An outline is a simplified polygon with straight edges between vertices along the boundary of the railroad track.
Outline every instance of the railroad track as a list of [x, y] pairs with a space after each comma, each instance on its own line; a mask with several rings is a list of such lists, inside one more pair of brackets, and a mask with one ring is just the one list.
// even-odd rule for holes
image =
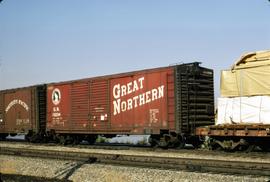
[[114, 143], [96, 143], [93, 145], [85, 144], [83, 143], [75, 145], [63, 145], [56, 143], [32, 143], [26, 142], [19, 140], [10, 140], [6, 141], [0, 141], [0, 146], [1, 148], [1, 144], [12, 145], [22, 144], [26, 146], [42, 146], [46, 147], [46, 146], [50, 147], [54, 146], [57, 147], [61, 146], [78, 149], [97, 149], [110, 150], [114, 150], [118, 151], [125, 150], [142, 151], [157, 152], [176, 153], [176, 152], [183, 153], [191, 153], [199, 155], [210, 155], [217, 156], [215, 155], [224, 156], [240, 157], [251, 158], [270, 158], [270, 152], [265, 152], [260, 150], [247, 152], [243, 151], [228, 152], [224, 151], [213, 150], [199, 149], [195, 149], [191, 147], [185, 147], [185, 149], [169, 149], [155, 148], [145, 145], [134, 145], [130, 144]]
[[133, 166], [146, 167], [167, 169], [182, 170], [192, 171], [207, 172], [221, 173], [238, 174], [249, 175], [270, 176], [270, 162], [260, 162], [229, 160], [202, 159], [196, 158], [174, 157], [165, 157], [146, 155], [128, 155], [124, 154], [104, 153], [91, 152], [79, 151], [58, 151], [50, 149], [37, 149], [29, 147], [24, 148], [8, 147], [0, 147], [0, 154], [7, 155], [12, 155], [28, 157], [34, 157], [67, 160], [71, 160], [82, 161], [85, 163], [100, 163], [118, 165]]

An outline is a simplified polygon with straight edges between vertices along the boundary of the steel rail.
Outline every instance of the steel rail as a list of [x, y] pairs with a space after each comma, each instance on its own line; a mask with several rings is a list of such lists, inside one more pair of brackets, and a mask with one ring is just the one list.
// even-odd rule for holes
[[224, 173], [235, 174], [263, 176], [270, 176], [270, 163], [251, 162], [219, 160], [209, 159], [186, 158], [172, 157], [166, 157], [148, 156], [134, 155], [112, 154], [107, 154], [87, 152], [67, 152], [63, 151], [47, 150], [24, 148], [1, 147], [0, 150], [0, 154], [5, 155], [13, 155], [27, 157], [36, 157], [50, 159], [70, 160], [83, 161], [86, 163], [99, 163], [119, 165], [142, 167], [146, 167], [168, 169], [181, 170], [194, 171], [205, 172]]

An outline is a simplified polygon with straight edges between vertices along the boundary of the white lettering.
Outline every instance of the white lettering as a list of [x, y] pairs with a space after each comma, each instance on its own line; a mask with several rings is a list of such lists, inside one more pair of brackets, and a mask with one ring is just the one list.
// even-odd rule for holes
[[157, 98], [162, 98], [164, 95], [164, 85], [163, 85], [159, 87], [158, 86], [159, 97]]
[[143, 87], [143, 83], [144, 77], [139, 78], [138, 80], [140, 83], [140, 89], [144, 88]]
[[132, 108], [132, 99], [128, 99], [127, 102], [128, 103], [127, 110], [131, 110]]
[[120, 84], [118, 84], [114, 86], [113, 89], [113, 95], [115, 99], [121, 98], [120, 97]]
[[[138, 107], [138, 106], [142, 106], [156, 100], [160, 99], [164, 97], [164, 94], [165, 86], [163, 85], [160, 86], [144, 92], [140, 91], [140, 94], [131, 97], [123, 100], [119, 98], [122, 97], [143, 89], [144, 87], [144, 77], [141, 77], [136, 80], [127, 83], [122, 85], [118, 84], [114, 85], [113, 90], [113, 95], [114, 99], [113, 104], [113, 115], [116, 115], [126, 111], [131, 110]], [[57, 110], [57, 108], [54, 109]]]
[[113, 106], [114, 110], [114, 115], [121, 113], [120, 112], [120, 105], [121, 99], [117, 99], [119, 100], [113, 101], [113, 105], [114, 107]]
[[126, 92], [127, 88], [126, 85], [122, 85], [121, 88], [121, 96], [125, 96], [127, 93]]
[[124, 101], [122, 101], [121, 104], [121, 111], [124, 112], [126, 111], [127, 107], [127, 103]]
[[132, 84], [132, 82], [129, 82], [127, 85], [127, 94], [128, 94], [132, 93], [132, 88], [131, 90]]
[[151, 91], [147, 91], [146, 94], [146, 99], [145, 103], [147, 103], [151, 102], [150, 96], [151, 92]]
[[59, 107], [53, 107], [53, 112], [59, 112], [60, 111]]
[[26, 125], [30, 123], [30, 121], [27, 117], [26, 119], [16, 119], [16, 125]]
[[141, 94], [139, 96], [139, 104], [140, 106], [145, 104], [145, 93]]
[[139, 88], [136, 80], [134, 80], [133, 85], [133, 90], [132, 91], [134, 92], [139, 90]]
[[157, 98], [158, 100], [157, 94], [157, 92], [158, 94], [157, 89], [152, 89], [152, 101], [156, 100]]
[[134, 105], [135, 109], [138, 105], [138, 101], [137, 103], [139, 97], [138, 96], [134, 96], [136, 97], [133, 97]]
[[[113, 95], [115, 99], [117, 99], [121, 97], [119, 96], [124, 96], [132, 93], [139, 90], [139, 89], [143, 89], [143, 85], [144, 77], [142, 77], [137, 80], [135, 80], [132, 82], [126, 83], [128, 84], [122, 85], [118, 84], [114, 85], [113, 90]], [[138, 85], [139, 83], [139, 87]]]
[[16, 100], [12, 100], [8, 105], [5, 110], [6, 114], [11, 108], [12, 107], [17, 104], [21, 105], [26, 111], [29, 111], [29, 107], [26, 103], [21, 100], [15, 99]]
[[57, 113], [59, 112], [55, 113], [52, 113], [52, 117], [60, 117], [61, 115], [61, 113]]

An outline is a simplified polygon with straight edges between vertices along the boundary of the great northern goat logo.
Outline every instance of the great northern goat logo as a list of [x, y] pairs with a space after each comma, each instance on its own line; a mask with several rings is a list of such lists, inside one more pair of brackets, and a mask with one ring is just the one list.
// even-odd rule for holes
[[55, 88], [52, 93], [52, 101], [54, 105], [58, 105], [60, 103], [61, 97], [61, 93], [59, 89], [57, 88]]

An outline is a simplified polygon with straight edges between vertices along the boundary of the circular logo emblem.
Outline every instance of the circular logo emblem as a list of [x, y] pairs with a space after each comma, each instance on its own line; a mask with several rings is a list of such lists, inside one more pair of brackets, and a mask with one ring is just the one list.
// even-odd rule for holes
[[61, 93], [59, 89], [57, 88], [55, 88], [52, 93], [52, 101], [54, 105], [58, 105], [60, 103], [61, 97]]

